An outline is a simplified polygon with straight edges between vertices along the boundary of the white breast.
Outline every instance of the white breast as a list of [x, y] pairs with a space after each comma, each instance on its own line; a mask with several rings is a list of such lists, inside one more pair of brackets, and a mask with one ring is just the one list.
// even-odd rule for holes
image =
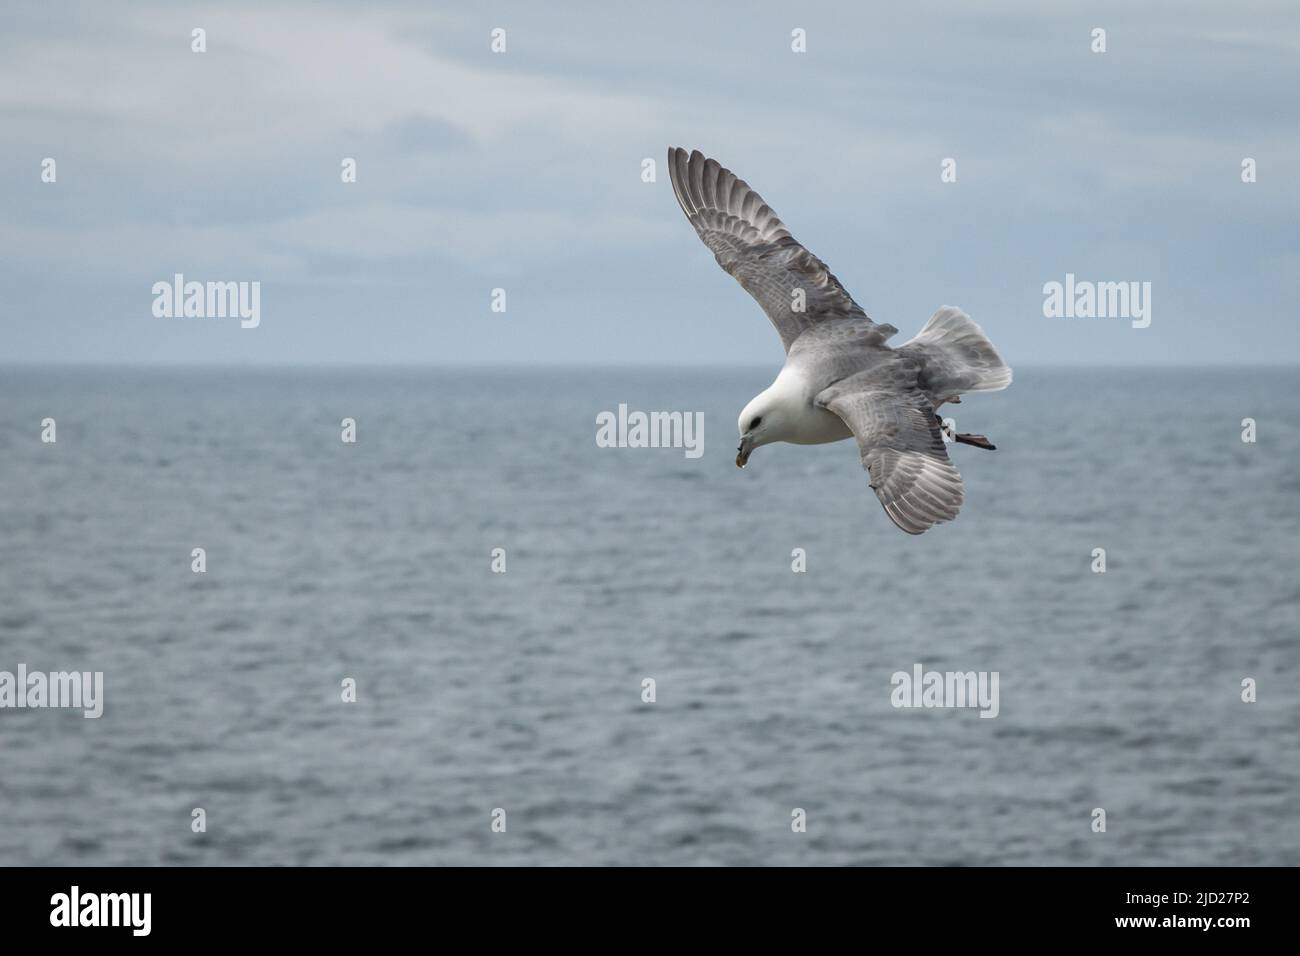
[[817, 444], [837, 441], [852, 437], [852, 432], [839, 416], [814, 404], [815, 396], [809, 393], [801, 376], [794, 369], [784, 368], [768, 391], [781, 405], [783, 426], [779, 440], [797, 444]]
[[798, 444], [815, 444], [832, 442], [852, 437], [852, 432], [839, 416], [825, 409], [808, 404], [796, 423], [794, 436], [786, 440]]

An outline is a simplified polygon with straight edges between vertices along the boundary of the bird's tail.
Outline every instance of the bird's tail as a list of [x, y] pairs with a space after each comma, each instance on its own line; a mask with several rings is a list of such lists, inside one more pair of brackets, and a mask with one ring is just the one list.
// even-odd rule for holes
[[978, 324], [958, 308], [945, 306], [935, 312], [918, 335], [899, 348], [899, 352], [910, 352], [925, 361], [932, 392], [959, 395], [965, 392], [992, 391], [1006, 388], [1012, 381], [1012, 370], [1003, 360]]

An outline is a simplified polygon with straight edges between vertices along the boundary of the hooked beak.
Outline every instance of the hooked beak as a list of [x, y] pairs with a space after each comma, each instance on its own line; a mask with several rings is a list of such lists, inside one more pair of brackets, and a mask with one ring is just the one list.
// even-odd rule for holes
[[741, 468], [744, 468], [748, 460], [753, 449], [753, 439], [751, 435], [745, 434], [741, 439], [736, 460], [736, 465]]

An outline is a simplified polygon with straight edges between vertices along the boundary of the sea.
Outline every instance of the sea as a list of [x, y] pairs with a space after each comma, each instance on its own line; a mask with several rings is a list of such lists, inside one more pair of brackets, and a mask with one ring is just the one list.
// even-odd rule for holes
[[[0, 865], [1300, 865], [1300, 369], [1019, 369], [1012, 388], [945, 407], [959, 430], [987, 434], [998, 450], [952, 446], [967, 492], [959, 519], [915, 538], [893, 527], [871, 491], [854, 443], [757, 448], [744, 471], [734, 465], [738, 412], [775, 374], [764, 368], [241, 368], [0, 366], [0, 672], [102, 672], [102, 717], [71, 708], [0, 707]], [[599, 446], [597, 418], [623, 404], [632, 410], [702, 412], [704, 450]], [[997, 674], [997, 716], [970, 706], [898, 706], [897, 677], [920, 672]]]

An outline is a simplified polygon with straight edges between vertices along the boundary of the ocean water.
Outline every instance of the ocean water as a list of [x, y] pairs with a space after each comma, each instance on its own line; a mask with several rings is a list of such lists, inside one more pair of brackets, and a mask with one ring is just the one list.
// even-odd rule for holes
[[[954, 410], [959, 430], [988, 433], [999, 451], [953, 448], [968, 494], [960, 519], [914, 539], [893, 528], [869, 489], [853, 443], [758, 448], [744, 472], [733, 466], [736, 414], [776, 370], [100, 370], [2, 368], [0, 381], [0, 669], [103, 671], [103, 718], [66, 710], [0, 710], [0, 864], [546, 864], [1300, 864], [1300, 426], [1293, 411], [1300, 370], [1022, 370], [1009, 392], [969, 398]], [[705, 455], [692, 461], [679, 449], [598, 449], [594, 417], [623, 403], [634, 409], [703, 411]], [[891, 674], [923, 668], [999, 672], [999, 711], [893, 708]], [[340, 419], [357, 419], [358, 443], [340, 442]], [[1258, 443], [1241, 442], [1242, 418], [1258, 420]], [[42, 418], [57, 419], [57, 443], [40, 442]], [[207, 549], [207, 573], [190, 571], [194, 547]], [[506, 549], [506, 574], [491, 572], [492, 549]], [[806, 550], [807, 573], [792, 573], [792, 549]], [[1258, 702], [1240, 700], [1245, 677], [1257, 681]], [[1107, 572], [1090, 570], [1096, 547], [1106, 548]], [[202, 807], [208, 830], [192, 833], [191, 810]], [[1106, 833], [1091, 831], [1094, 807], [1106, 810]], [[793, 809], [806, 811], [806, 833], [791, 832]], [[642, 702], [642, 679], [656, 680], [656, 702]], [[491, 831], [493, 809], [506, 810], [506, 832]], [[351, 677], [358, 700], [342, 702], [341, 681]]]

